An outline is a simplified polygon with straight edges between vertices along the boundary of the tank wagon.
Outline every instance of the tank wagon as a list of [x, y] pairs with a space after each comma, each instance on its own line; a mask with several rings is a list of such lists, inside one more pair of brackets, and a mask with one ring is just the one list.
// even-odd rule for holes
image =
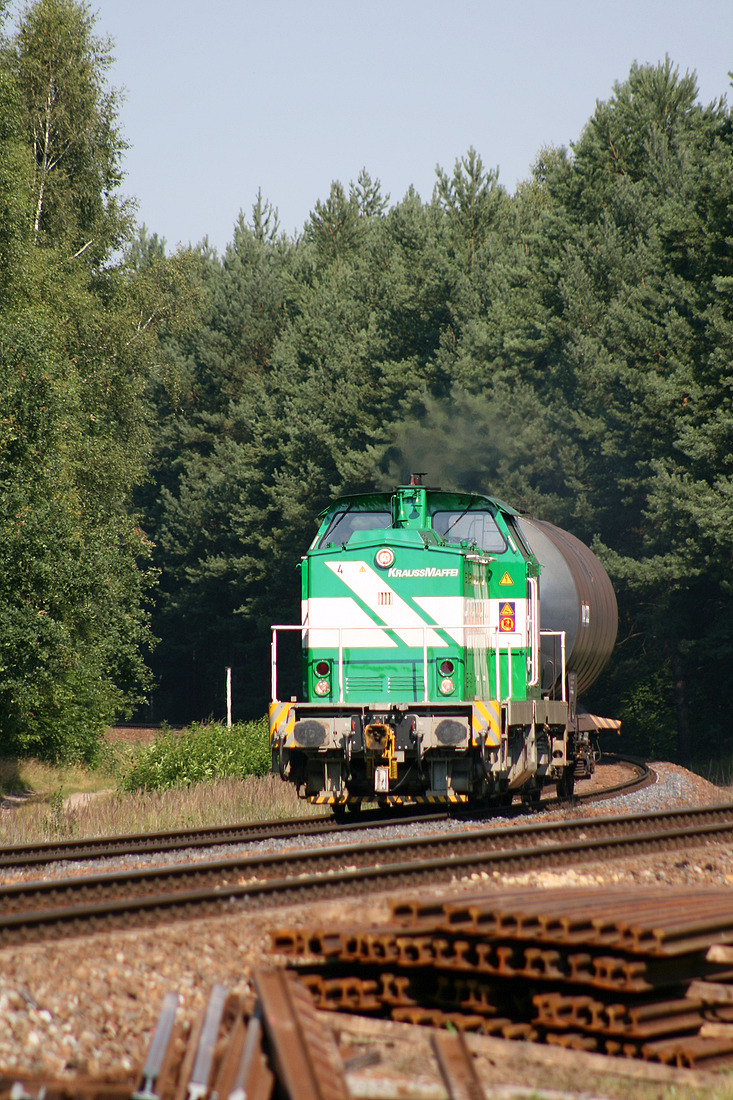
[[[611, 655], [617, 632], [617, 609], [613, 588], [601, 563], [582, 542], [549, 523], [526, 517], [494, 497], [427, 488], [418, 476], [390, 493], [366, 493], [339, 498], [320, 515], [317, 535], [302, 561], [302, 622], [272, 627], [272, 699], [269, 725], [274, 768], [312, 802], [331, 804], [337, 814], [368, 799], [387, 805], [408, 802], [510, 802], [516, 793], [529, 803], [538, 800], [544, 783], [555, 782], [562, 797], [572, 795], [575, 776], [590, 771], [591, 737], [602, 721], [577, 712], [577, 695], [594, 681]], [[278, 642], [286, 631], [299, 633], [302, 640], [302, 698], [278, 698]]]

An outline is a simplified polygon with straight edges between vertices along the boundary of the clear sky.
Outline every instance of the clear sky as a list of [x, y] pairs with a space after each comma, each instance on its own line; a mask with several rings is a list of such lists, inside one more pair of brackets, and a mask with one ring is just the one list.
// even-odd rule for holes
[[733, 0], [376, 0], [91, 0], [91, 9], [99, 12], [97, 31], [113, 36], [116, 60], [110, 81], [127, 92], [120, 121], [130, 148], [126, 155], [126, 193], [138, 197], [140, 220], [174, 246], [207, 238], [221, 253], [241, 209], [248, 218], [258, 190], [278, 208], [283, 230], [299, 233], [318, 199], [326, 199], [333, 179], [349, 184], [365, 166], [396, 202], [412, 183], [425, 201], [432, 195], [436, 163], [448, 170], [472, 144], [510, 192], [526, 176], [541, 146], [575, 141], [594, 110], [596, 100], [609, 98], [615, 80], [624, 81], [633, 61], [657, 63], [668, 54], [681, 71], [696, 70], [703, 103], [731, 93], [728, 71], [733, 69]]

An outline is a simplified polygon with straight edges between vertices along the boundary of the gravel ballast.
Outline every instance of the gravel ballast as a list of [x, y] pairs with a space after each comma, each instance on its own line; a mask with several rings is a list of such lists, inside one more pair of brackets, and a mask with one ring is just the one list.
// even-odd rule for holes
[[[377, 921], [387, 916], [386, 899], [378, 894], [366, 901], [362, 898], [258, 912], [235, 912], [227, 916], [173, 923], [156, 928], [106, 934], [0, 950], [0, 1071], [70, 1077], [85, 1074], [124, 1077], [141, 1063], [166, 992], [178, 993], [183, 1017], [190, 1022], [204, 1006], [216, 982], [243, 996], [251, 995], [251, 971], [268, 960], [268, 931], [274, 926], [310, 924], [333, 919], [340, 923]], [[530, 872], [524, 875], [483, 875], [464, 880], [474, 890], [476, 877], [498, 886], [530, 882], [540, 888], [579, 885], [621, 883], [637, 886], [654, 883], [730, 886], [733, 881], [733, 844], [719, 843], [684, 854], [676, 852], [550, 872]], [[728, 802], [729, 793], [672, 764], [654, 764], [658, 782], [643, 790], [566, 811], [549, 811], [546, 818], [600, 816]], [[431, 831], [471, 828], [470, 822], [437, 822]], [[407, 832], [423, 830], [427, 827], [407, 824], [389, 828]], [[503, 826], [527, 817], [494, 819]], [[186, 862], [192, 854], [178, 853], [175, 858]], [[303, 843], [324, 844], [325, 837]], [[367, 842], [375, 833], [361, 834]], [[157, 855], [144, 861], [161, 862]]]

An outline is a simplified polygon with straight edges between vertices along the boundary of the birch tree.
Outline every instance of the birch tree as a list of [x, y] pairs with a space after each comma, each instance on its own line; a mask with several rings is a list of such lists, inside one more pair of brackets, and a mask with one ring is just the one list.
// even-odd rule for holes
[[64, 240], [68, 255], [82, 256], [93, 265], [121, 243], [129, 228], [131, 205], [116, 195], [122, 179], [122, 156], [126, 147], [118, 127], [119, 94], [106, 83], [112, 57], [110, 40], [94, 35], [95, 18], [86, 4], [70, 0], [39, 0], [22, 13], [16, 35], [6, 47], [9, 65], [16, 77], [23, 99], [27, 137], [33, 153], [33, 238], [36, 245]]

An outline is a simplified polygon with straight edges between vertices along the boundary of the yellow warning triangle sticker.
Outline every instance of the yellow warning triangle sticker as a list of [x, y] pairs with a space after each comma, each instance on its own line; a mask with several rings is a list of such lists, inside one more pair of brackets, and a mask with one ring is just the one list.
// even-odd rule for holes
[[513, 585], [513, 581], [511, 577], [506, 570], [499, 583], [499, 584], [504, 586], [509, 585]]
[[514, 609], [511, 605], [507, 603], [503, 607], [500, 612], [500, 616], [514, 616]]
[[360, 569], [360, 573], [366, 572], [366, 569], [363, 565]]

